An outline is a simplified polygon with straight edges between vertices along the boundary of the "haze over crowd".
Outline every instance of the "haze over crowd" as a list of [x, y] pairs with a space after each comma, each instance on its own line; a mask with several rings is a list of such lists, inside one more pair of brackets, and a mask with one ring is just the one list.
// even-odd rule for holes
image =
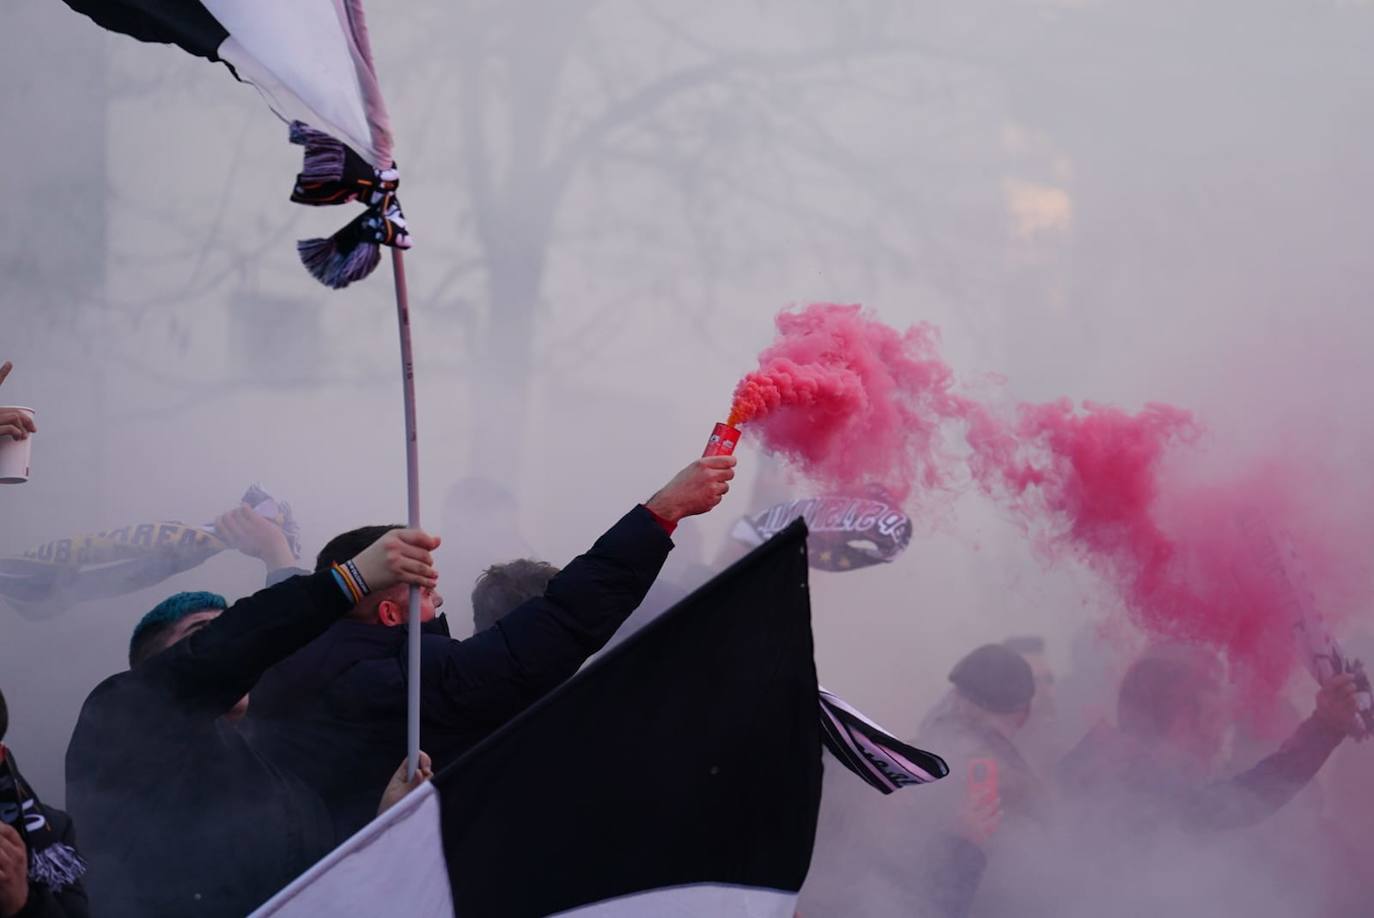
[[[392, 111], [414, 251], [410, 257], [424, 522], [443, 537], [441, 584], [458, 607], [480, 568], [521, 554], [563, 563], [695, 454], [790, 303], [860, 303], [895, 328], [929, 321], [963, 380], [1036, 403], [1066, 396], [1135, 409], [1158, 400], [1193, 411], [1205, 433], [1187, 456], [1215, 480], [1278, 455], [1333, 506], [1370, 507], [1368, 470], [1373, 213], [1374, 4], [1352, 0], [926, 2], [584, 3], [372, 0], [367, 6]], [[0, 356], [17, 364], [0, 400], [38, 410], [32, 481], [0, 492], [0, 557], [64, 536], [159, 519], [208, 522], [257, 481], [294, 507], [307, 556], [337, 531], [404, 518], [403, 444], [391, 289], [380, 281], [329, 294], [301, 270], [292, 244], [337, 220], [285, 204], [298, 156], [255, 93], [199, 60], [99, 32], [57, 3], [17, 0], [0, 41], [9, 162], [0, 179]], [[972, 489], [918, 513], [912, 544], [892, 564], [811, 578], [820, 679], [901, 735], [910, 735], [946, 689], [949, 668], [972, 647], [1021, 633], [1043, 635], [1055, 671], [1119, 674], [1142, 641], [1120, 613], [1120, 596], [1088, 566], [1040, 552], [1005, 510]], [[30, 621], [0, 603], [0, 670], [26, 772], [51, 776], [45, 796], [60, 805], [64, 750], [82, 700], [98, 681], [123, 667], [132, 624], [167, 593], [192, 588], [239, 596], [261, 587], [261, 566], [230, 552], [148, 590]], [[691, 587], [721, 566], [736, 518], [815, 489], [744, 437], [736, 486], [722, 510], [681, 533], [665, 576]], [[1374, 660], [1374, 608], [1354, 591], [1342, 597], [1341, 638]], [[1243, 887], [1230, 862], [1180, 878], [1180, 890]], [[1372, 743], [1337, 749], [1340, 767], [1369, 769]], [[1297, 678], [1284, 695], [1306, 711], [1315, 687]], [[1294, 900], [1269, 897], [1252, 915], [1288, 915]]]

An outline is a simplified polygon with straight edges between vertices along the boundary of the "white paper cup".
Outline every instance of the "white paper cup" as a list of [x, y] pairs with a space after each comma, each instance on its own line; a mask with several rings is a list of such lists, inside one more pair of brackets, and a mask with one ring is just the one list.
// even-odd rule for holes
[[[0, 436], [0, 484], [11, 484], [24, 483], [29, 479], [31, 451], [34, 434], [31, 434], [23, 440], [16, 440], [10, 436]], [[18, 410], [33, 418], [35, 413], [33, 409], [16, 406], [0, 406], [0, 410]]]

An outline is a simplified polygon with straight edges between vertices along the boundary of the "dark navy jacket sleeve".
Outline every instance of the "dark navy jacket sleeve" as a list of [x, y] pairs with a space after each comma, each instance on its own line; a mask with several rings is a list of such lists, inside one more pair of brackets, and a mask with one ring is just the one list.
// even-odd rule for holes
[[15, 918], [87, 918], [90, 913], [86, 895], [83, 888], [79, 884], [56, 893], [39, 884], [31, 883], [28, 899], [24, 908], [15, 914]]
[[292, 567], [286, 567], [267, 571], [265, 582], [265, 587], [271, 587], [297, 576], [307, 576], [313, 572], [302, 568]]
[[519, 606], [494, 626], [465, 641], [450, 641], [442, 662], [441, 697], [426, 698], [425, 719], [471, 725], [477, 720], [492, 726], [507, 719], [575, 673], [589, 656], [601, 648], [644, 598], [660, 571], [674, 543], [646, 508], [637, 505], [596, 541], [589, 551], [573, 560], [550, 582], [544, 594]]
[[107, 679], [91, 693], [83, 707], [68, 755], [70, 781], [74, 753], [78, 761], [102, 758], [92, 752], [107, 739], [106, 729], [148, 736], [179, 736], [188, 720], [210, 725], [250, 690], [262, 672], [317, 637], [350, 608], [350, 603], [329, 572], [291, 579], [237, 601], [209, 624], [133, 669]]
[[1248, 826], [1267, 818], [1283, 806], [1311, 781], [1344, 737], [1344, 733], [1314, 718], [1307, 718], [1279, 750], [1247, 771], [1228, 780], [1209, 785], [1195, 795], [1184, 810], [1190, 823], [1199, 828], [1217, 830]]
[[352, 606], [329, 570], [308, 576], [294, 577], [239, 600], [208, 625], [134, 669], [135, 674], [165, 690], [167, 699], [176, 701], [188, 714], [219, 717], [252, 688], [264, 671], [315, 639]]
[[935, 839], [926, 855], [928, 859], [923, 868], [927, 871], [927, 891], [935, 914], [947, 918], [966, 918], [969, 914], [987, 864], [987, 857], [981, 848], [969, 841], [953, 834], [942, 834]]

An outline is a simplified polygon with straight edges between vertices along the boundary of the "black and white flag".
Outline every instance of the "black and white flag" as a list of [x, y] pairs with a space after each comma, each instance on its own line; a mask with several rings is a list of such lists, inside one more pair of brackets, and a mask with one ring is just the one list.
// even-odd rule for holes
[[821, 784], [821, 742], [809, 607], [805, 526], [799, 521], [628, 639], [370, 825], [260, 909], [258, 916], [372, 915], [441, 916], [736, 916], [792, 918], [814, 843]]
[[226, 64], [236, 78], [257, 88], [277, 115], [290, 124], [290, 142], [305, 147], [303, 161], [290, 200], [312, 206], [362, 203], [366, 209], [333, 236], [300, 240], [296, 245], [302, 263], [315, 278], [331, 288], [342, 288], [369, 275], [381, 261], [380, 246], [408, 249], [412, 242], [398, 199], [399, 176], [392, 154], [392, 133], [372, 58], [362, 0], [63, 0], [70, 7], [106, 29], [149, 43], [173, 44], [193, 55]]
[[372, 63], [361, 0], [97, 0], [63, 0], [105, 28], [146, 42], [173, 44], [194, 55], [227, 64], [238, 78], [259, 88], [271, 107], [286, 121], [300, 120], [341, 140], [379, 169], [392, 166], [390, 126]]

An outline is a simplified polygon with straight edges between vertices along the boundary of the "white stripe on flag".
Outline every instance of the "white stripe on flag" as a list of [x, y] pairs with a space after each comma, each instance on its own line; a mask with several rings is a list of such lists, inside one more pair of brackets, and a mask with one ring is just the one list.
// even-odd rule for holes
[[597, 903], [558, 913], [557, 918], [678, 918], [700, 918], [707, 915], [716, 918], [793, 918], [798, 898], [797, 894], [762, 888], [709, 884], [654, 890]]
[[404, 915], [408, 918], [453, 918], [452, 895], [441, 839], [439, 796], [433, 785], [427, 782], [359, 832], [253, 913], [253, 918], [313, 918], [317, 916], [361, 916]]
[[[357, 60], [360, 52], [349, 29], [348, 15], [338, 0], [201, 0], [230, 35], [216, 53], [233, 67], [240, 78], [258, 88], [274, 111], [286, 121], [299, 120], [340, 139], [378, 168], [390, 167], [390, 136], [379, 137], [369, 119], [369, 108], [359, 68], [370, 69], [370, 63]], [[374, 106], [386, 117], [378, 99]]]

